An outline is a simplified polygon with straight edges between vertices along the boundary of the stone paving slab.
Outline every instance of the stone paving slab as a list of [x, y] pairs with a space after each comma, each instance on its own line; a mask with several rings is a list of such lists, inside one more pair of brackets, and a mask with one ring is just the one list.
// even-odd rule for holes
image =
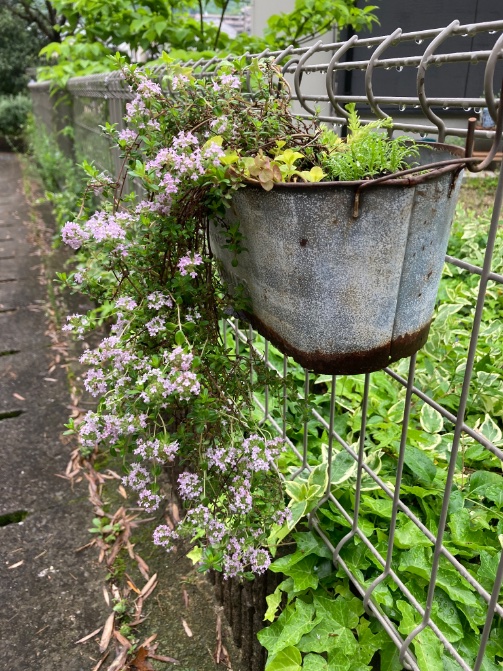
[[[52, 357], [44, 312], [40, 308], [46, 300], [46, 287], [39, 283], [40, 259], [28, 240], [28, 206], [23, 197], [20, 168], [16, 156], [3, 154], [0, 158], [0, 306], [0, 379], [0, 524], [0, 627], [2, 642], [1, 671], [89, 671], [95, 663], [87, 646], [75, 646], [75, 641], [102, 625], [108, 614], [102, 595], [104, 568], [97, 565], [94, 550], [75, 551], [90, 540], [87, 530], [93, 513], [83, 483], [72, 489], [67, 482], [56, 475], [64, 472], [69, 456], [69, 446], [64, 444], [61, 433], [68, 416], [70, 400], [64, 371], [59, 367], [49, 374]], [[21, 511], [27, 514], [24, 520], [7, 524], [8, 516]]]

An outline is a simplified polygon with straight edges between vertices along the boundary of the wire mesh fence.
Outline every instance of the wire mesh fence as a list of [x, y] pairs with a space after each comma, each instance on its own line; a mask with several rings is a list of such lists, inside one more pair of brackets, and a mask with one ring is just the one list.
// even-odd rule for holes
[[[340, 573], [346, 575], [369, 613], [379, 621], [399, 651], [402, 667], [422, 671], [426, 662], [418, 663], [416, 643], [425, 641], [424, 631], [441, 643], [450, 660], [443, 668], [470, 671], [498, 668], [485, 657], [488, 647], [501, 640], [503, 562], [501, 547], [484, 540], [486, 531], [503, 538], [503, 492], [497, 491], [503, 459], [501, 428], [503, 389], [499, 357], [503, 335], [501, 322], [487, 315], [502, 314], [502, 252], [497, 237], [503, 194], [503, 177], [500, 172], [487, 230], [463, 219], [460, 240], [483, 236], [483, 255], [457, 254], [460, 245], [453, 245], [446, 257], [445, 278], [458, 278], [462, 299], [445, 282], [442, 300], [425, 350], [378, 373], [355, 376], [317, 375], [304, 370], [237, 318], [223, 324], [224, 336], [239, 356], [246, 356], [252, 347], [280, 377], [296, 379], [296, 394], [285, 384], [283, 398], [271, 398], [267, 387], [254, 399], [262, 422], [286, 440], [293, 455], [288, 477], [302, 479], [324, 454], [330, 475], [324, 496], [309, 515], [309, 526], [324, 540]], [[503, 69], [503, 21], [465, 25], [455, 21], [445, 28], [361, 39], [354, 35], [350, 40], [258, 55], [274, 58], [286, 75], [300, 113], [344, 129], [348, 119], [347, 103], [356, 103], [364, 120], [393, 116], [393, 131], [405, 131], [442, 142], [466, 137], [468, 115], [490, 116], [495, 127]], [[125, 104], [132, 96], [117, 73], [72, 79], [67, 86], [73, 101], [76, 155], [93, 160], [103, 169], [117, 172], [121, 160], [96, 127], [108, 121], [122, 128]], [[475, 653], [446, 627], [445, 597], [455, 602], [478, 637]], [[464, 63], [480, 72], [480, 97], [466, 98], [461, 80], [450, 76], [450, 69]], [[398, 593], [414, 612], [413, 625], [406, 634], [400, 624], [406, 614], [394, 612], [387, 599], [390, 593]], [[500, 138], [490, 122], [474, 128], [475, 142], [491, 142], [495, 155]], [[445, 71], [445, 95], [428, 96], [429, 72], [438, 67]], [[211, 77], [221, 59], [190, 63], [199, 77]], [[483, 34], [495, 35], [492, 50], [474, 50], [468, 39]], [[34, 88], [35, 114], [47, 125], [47, 105], [40, 102], [42, 87]], [[397, 82], [395, 96], [379, 96], [379, 86], [391, 74]], [[345, 93], [343, 77], [352, 71], [363, 94]], [[380, 533], [370, 533], [366, 522], [371, 514], [384, 522]], [[357, 563], [363, 557], [374, 566], [372, 580], [366, 579]], [[394, 475], [382, 469], [383, 455], [394, 462]], [[334, 521], [341, 531], [337, 534], [326, 532], [326, 519]], [[368, 48], [368, 59], [353, 58], [350, 52]], [[410, 575], [422, 577], [425, 589], [420, 593]], [[468, 492], [469, 508], [460, 503], [460, 492]], [[462, 323], [468, 338], [461, 338], [455, 322]], [[494, 515], [482, 519], [481, 510], [494, 509]], [[438, 503], [434, 513], [431, 498], [435, 489]], [[430, 454], [427, 465], [420, 453]], [[407, 548], [407, 557], [396, 552]]]

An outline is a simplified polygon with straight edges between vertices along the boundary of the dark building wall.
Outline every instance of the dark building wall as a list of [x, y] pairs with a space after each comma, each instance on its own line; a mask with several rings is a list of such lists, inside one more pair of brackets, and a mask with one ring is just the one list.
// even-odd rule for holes
[[[370, 32], [361, 31], [358, 36], [365, 37], [391, 34], [397, 28], [401, 28], [404, 33], [443, 27], [458, 19], [462, 25], [480, 22], [503, 20], [503, 0], [380, 0], [375, 1], [380, 6], [376, 12], [381, 23]], [[426, 94], [430, 97], [480, 97], [483, 91], [484, 63], [461, 63], [429, 68], [426, 79]], [[387, 70], [380, 68], [375, 70], [373, 78], [374, 94], [388, 96], [397, 95], [416, 96], [416, 69], [406, 68], [399, 72], [395, 69]], [[486, 34], [449, 38], [439, 48], [437, 53], [447, 53], [457, 51], [475, 51], [492, 49], [499, 34]], [[339, 89], [348, 94], [364, 95], [364, 72], [356, 71], [339, 79]], [[426, 43], [417, 44], [413, 41], [388, 49], [381, 58], [418, 55], [423, 55]], [[351, 55], [353, 60], [367, 60], [372, 52], [366, 48], [356, 48]], [[494, 81], [494, 91], [499, 92], [503, 75], [503, 63], [497, 65]], [[365, 4], [360, 0], [360, 7]], [[346, 30], [344, 37], [349, 37]]]

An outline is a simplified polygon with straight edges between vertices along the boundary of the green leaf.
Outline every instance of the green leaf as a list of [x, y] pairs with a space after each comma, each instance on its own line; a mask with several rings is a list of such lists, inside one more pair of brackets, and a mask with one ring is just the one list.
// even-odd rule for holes
[[495, 539], [490, 535], [481, 530], [476, 530], [472, 528], [470, 512], [468, 509], [464, 508], [458, 510], [449, 516], [449, 526], [451, 533], [451, 540], [460, 548], [464, 548], [471, 551], [470, 553], [474, 555], [478, 555], [482, 549], [491, 549], [490, 543], [494, 543], [494, 547], [496, 547]]
[[306, 652], [311, 652], [322, 653], [331, 649], [336, 643], [336, 637], [345, 627], [327, 618], [326, 620], [322, 620], [312, 631], [304, 635], [298, 644], [299, 651]]
[[436, 588], [434, 599], [434, 608], [433, 619], [450, 642], [456, 642], [462, 639], [464, 635], [463, 625], [455, 604], [442, 590]]
[[[430, 627], [427, 627], [417, 635], [413, 641], [414, 652], [416, 656], [420, 670], [425, 671], [441, 670], [443, 668], [442, 663], [442, 657], [443, 647], [439, 640]], [[404, 635], [408, 635], [421, 622], [421, 615], [408, 603], [399, 599], [397, 606], [402, 613], [403, 617], [398, 627], [400, 632]]]
[[314, 596], [314, 603], [317, 615], [321, 614], [325, 618], [330, 619], [344, 627], [351, 629], [355, 628], [359, 622], [359, 618], [364, 612], [363, 605], [361, 599], [355, 597], [349, 601], [340, 596], [335, 599], [329, 597], [319, 596]]
[[293, 533], [292, 535], [297, 544], [297, 552], [301, 552], [306, 556], [310, 554], [315, 554], [320, 557], [332, 560], [332, 553], [320, 537], [309, 530], [308, 532], [301, 532]]
[[413, 644], [416, 657], [419, 667], [423, 671], [429, 671], [442, 668], [442, 654], [444, 649], [436, 634], [427, 626], [416, 638]]
[[264, 620], [270, 622], [274, 621], [276, 614], [278, 608], [281, 602], [282, 598], [282, 591], [277, 587], [273, 594], [266, 596], [266, 602], [268, 607], [264, 616]]
[[272, 657], [269, 657], [264, 671], [301, 671], [302, 658], [298, 649], [293, 646], [289, 646]]
[[268, 651], [271, 656], [290, 646], [296, 645], [300, 640], [302, 636], [312, 630], [320, 621], [318, 616], [314, 617], [315, 613], [314, 605], [305, 603], [300, 599], [296, 599], [294, 604], [287, 606], [276, 621], [268, 627], [260, 631], [257, 635], [260, 642]]
[[414, 477], [428, 484], [431, 484], [435, 478], [437, 468], [429, 457], [417, 448], [409, 445], [406, 449], [405, 454], [405, 463], [412, 473]]
[[480, 556], [480, 565], [477, 571], [477, 576], [483, 587], [489, 591], [492, 591], [496, 578], [496, 574], [499, 563], [499, 558], [498, 554], [492, 555], [485, 551], [481, 551]]
[[202, 548], [198, 546], [195, 546], [191, 551], [186, 554], [187, 558], [191, 560], [193, 564], [196, 564], [200, 562], [202, 558], [203, 554]]
[[311, 653], [305, 656], [303, 662], [302, 671], [329, 671], [328, 663], [326, 659], [319, 655]]
[[391, 518], [393, 503], [391, 499], [376, 499], [369, 497], [365, 497], [362, 501], [361, 506], [366, 510], [376, 515], [385, 519], [389, 519]]
[[384, 630], [380, 629], [378, 633], [374, 633], [370, 627], [370, 621], [366, 619], [362, 618], [357, 628], [358, 634], [359, 660], [366, 664], [370, 664], [376, 652], [381, 649], [384, 644], [389, 641], [389, 637]]
[[336, 636], [334, 641], [335, 645], [328, 652], [329, 671], [350, 671], [354, 661], [358, 656], [358, 644], [352, 632], [348, 629], [343, 629], [340, 635]]
[[361, 599], [355, 597], [349, 600], [340, 596], [335, 599], [327, 597], [316, 595], [314, 599], [314, 603], [316, 610], [316, 616], [321, 618], [320, 623], [310, 632], [303, 636], [297, 647], [303, 652], [324, 652], [338, 645], [338, 636], [346, 630], [354, 629], [358, 625], [359, 617], [364, 611]]
[[443, 430], [444, 421], [442, 416], [437, 410], [433, 408], [429, 405], [425, 403], [422, 407], [420, 415], [420, 421], [421, 425], [426, 432], [431, 433], [438, 433]]
[[301, 171], [299, 174], [308, 182], [319, 182], [326, 176], [322, 169], [318, 166], [314, 166], [310, 171]]
[[300, 520], [305, 514], [307, 506], [307, 501], [302, 501], [298, 502], [289, 504], [289, 508], [291, 509], [291, 516], [288, 522], [288, 527], [290, 530], [293, 529]]
[[[409, 549], [414, 547], [423, 546], [427, 547], [433, 545], [424, 534], [417, 526], [415, 523], [408, 519], [403, 525], [396, 527], [394, 542], [395, 546], [401, 549]], [[399, 517], [403, 518], [405, 517], [402, 513]]]
[[498, 493], [499, 491], [503, 491], [503, 477], [495, 473], [487, 471], [476, 471], [470, 476], [469, 486], [470, 498], [475, 497], [482, 497], [487, 498], [490, 500], [499, 500]]
[[388, 642], [383, 645], [380, 651], [380, 671], [403, 671], [403, 667], [399, 660], [399, 651], [396, 645], [392, 642]]
[[318, 557], [315, 555], [309, 555], [291, 567], [285, 574], [291, 577], [294, 581], [294, 589], [299, 592], [309, 588], [316, 589], [318, 585], [318, 578], [316, 574], [315, 568], [319, 561]]

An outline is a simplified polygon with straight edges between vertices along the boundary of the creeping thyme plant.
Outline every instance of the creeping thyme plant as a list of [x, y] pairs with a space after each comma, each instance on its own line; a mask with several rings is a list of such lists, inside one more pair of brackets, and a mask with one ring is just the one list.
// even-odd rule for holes
[[[85, 351], [81, 361], [88, 366], [84, 386], [100, 400], [96, 412], [89, 412], [78, 429], [83, 449], [92, 452], [98, 445], [123, 458], [126, 470], [125, 484], [137, 493], [139, 505], [149, 512], [163, 509], [164, 475], [169, 472], [187, 513], [175, 529], [161, 523], [154, 532], [154, 543], [170, 551], [179, 540], [202, 567], [223, 571], [225, 578], [263, 572], [268, 568], [275, 545], [292, 527], [292, 507], [287, 507], [283, 488], [275, 466], [286, 446], [254, 418], [253, 391], [267, 385], [272, 395], [284, 384], [255, 356], [240, 357], [224, 338], [219, 324], [229, 313], [230, 301], [215, 270], [206, 233], [210, 220], [226, 228], [227, 244], [238, 260], [241, 243], [238, 227], [225, 225], [225, 212], [234, 191], [247, 183], [259, 184], [267, 191], [280, 181], [316, 181], [343, 177], [344, 156], [355, 179], [354, 164], [363, 164], [363, 176], [368, 167], [355, 151], [355, 143], [341, 141], [333, 131], [293, 117], [289, 109], [289, 87], [272, 61], [224, 61], [208, 78], [166, 60], [166, 73], [161, 81], [116, 57], [133, 97], [127, 105], [126, 129], [106, 128], [124, 154], [123, 170], [116, 180], [85, 164], [91, 178], [77, 216], [63, 227], [62, 238], [78, 252], [79, 269], [66, 281], [106, 307], [112, 323], [108, 335], [95, 349]], [[390, 169], [400, 168], [406, 153], [402, 139], [389, 144], [383, 136], [362, 127], [351, 107], [352, 131], [380, 152], [381, 172], [386, 171], [385, 153], [390, 153]], [[91, 315], [72, 315], [65, 328], [81, 336], [95, 325]], [[376, 161], [377, 153], [371, 149], [368, 162]], [[100, 206], [93, 211], [99, 193]]]

